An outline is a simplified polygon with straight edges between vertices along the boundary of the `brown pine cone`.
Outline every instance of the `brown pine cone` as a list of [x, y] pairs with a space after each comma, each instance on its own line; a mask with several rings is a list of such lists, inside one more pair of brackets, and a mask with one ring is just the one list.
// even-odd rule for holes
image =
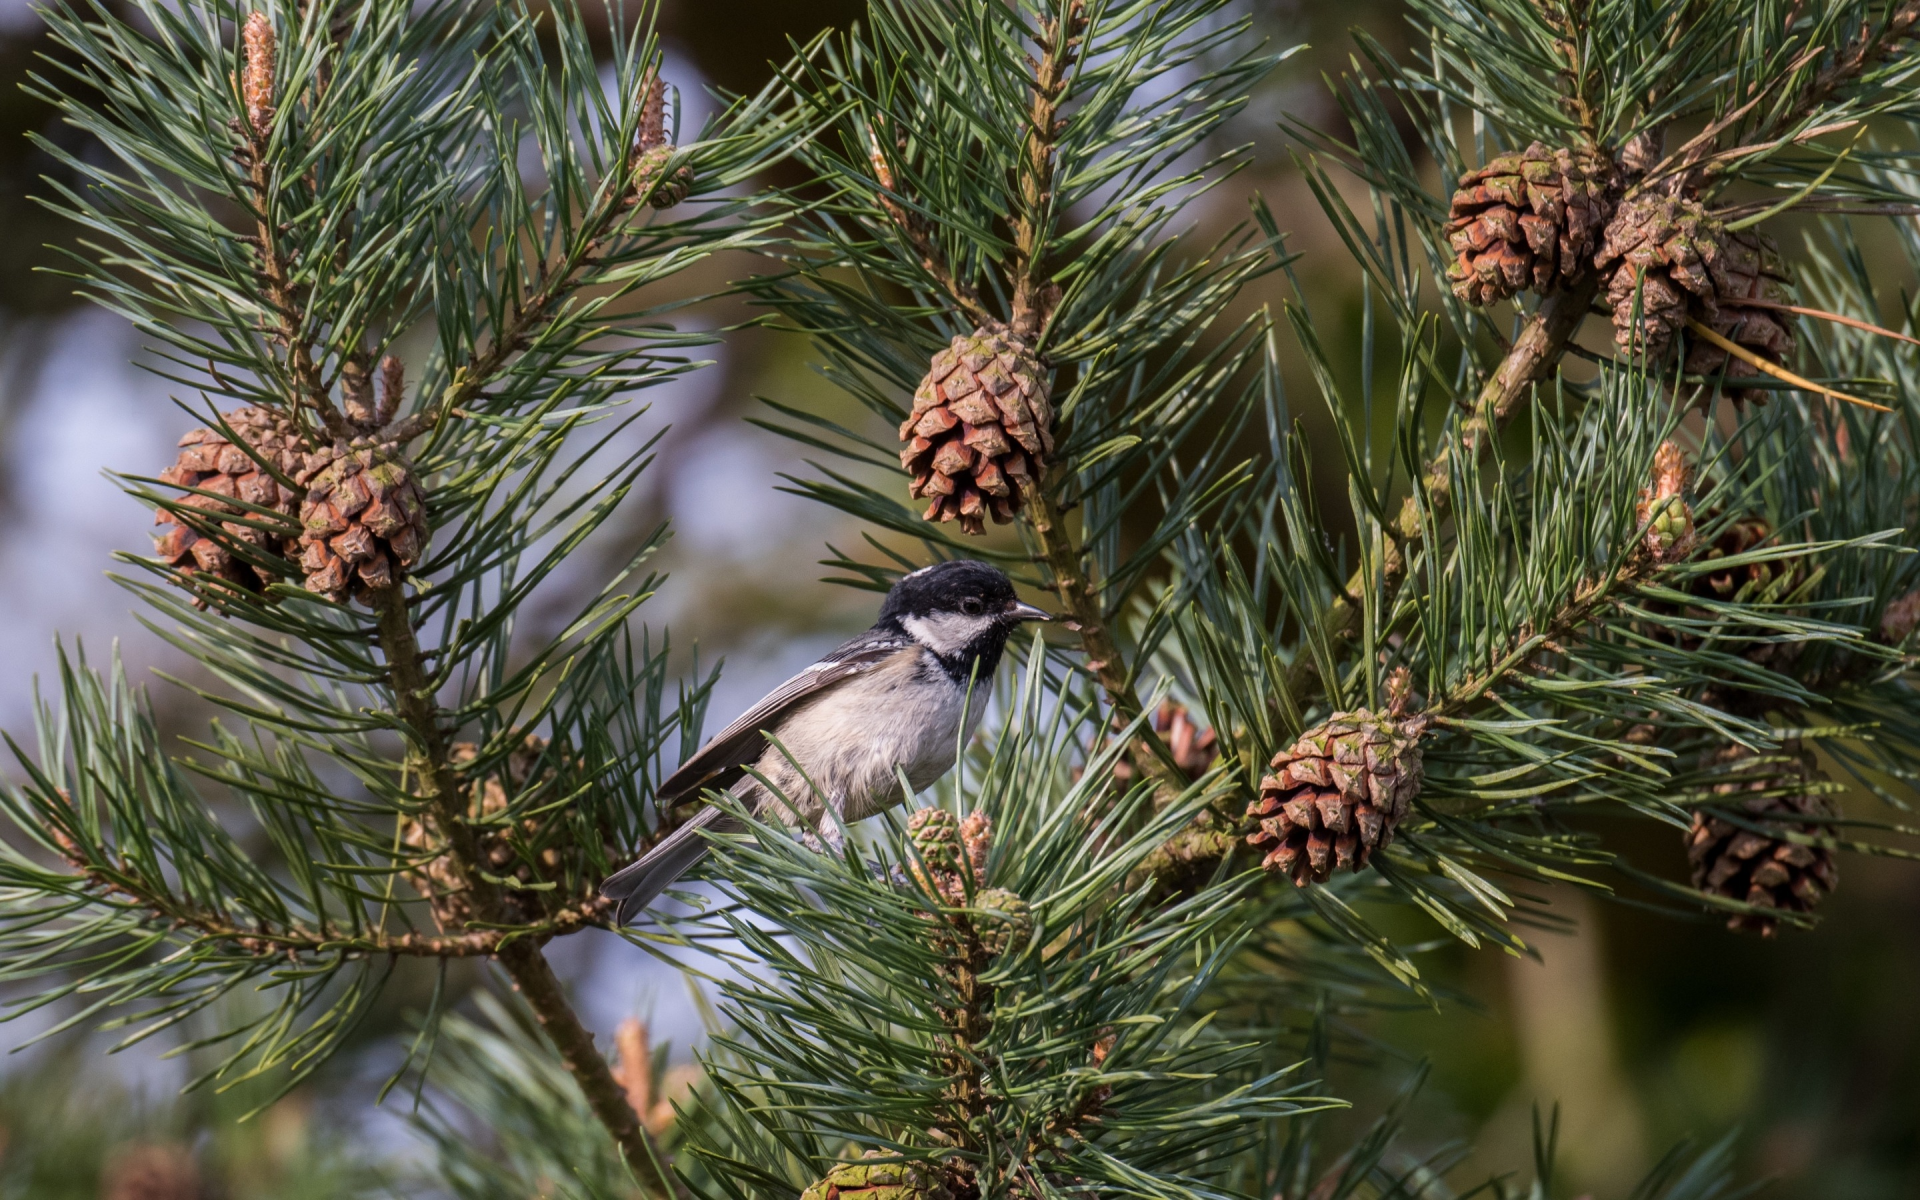
[[964, 532], [983, 535], [989, 510], [996, 523], [1006, 524], [1037, 491], [1054, 445], [1047, 370], [1029, 348], [1002, 324], [994, 323], [953, 339], [949, 348], [934, 356], [929, 372], [917, 390], [911, 415], [900, 427], [902, 467], [912, 476], [910, 496], [929, 499], [925, 520], [959, 521]]
[[[471, 766], [480, 748], [473, 743], [459, 742], [450, 747], [449, 762], [462, 777], [461, 789], [469, 821], [480, 827], [476, 839], [481, 869], [496, 877], [513, 879], [522, 884], [562, 883], [563, 850], [557, 843], [539, 851], [537, 869], [513, 844], [515, 833], [523, 845], [538, 839], [550, 823], [549, 817], [529, 817], [520, 822], [518, 831], [499, 827], [497, 819], [513, 798], [535, 785], [553, 780], [557, 772], [547, 753], [547, 740], [530, 734], [507, 757], [503, 765], [480, 778], [471, 777]], [[415, 856], [429, 856], [405, 873], [408, 880], [431, 903], [438, 923], [443, 930], [458, 933], [473, 916], [471, 904], [460, 885], [457, 871], [426, 821], [407, 817], [401, 824], [401, 844]], [[534, 891], [508, 887], [501, 890], [505, 920], [530, 924], [545, 919], [549, 905], [557, 906], [586, 897], [566, 895], [556, 889]], [[610, 857], [617, 854], [610, 829], [601, 832]], [[535, 779], [535, 767], [546, 757], [549, 764]]]
[[1612, 211], [1611, 171], [1602, 159], [1564, 149], [1550, 150], [1537, 140], [1521, 153], [1501, 156], [1462, 176], [1451, 202], [1451, 215], [1446, 232], [1457, 258], [1447, 271], [1454, 293], [1469, 304], [1484, 306], [1526, 290], [1548, 295], [1587, 274], [1598, 237]]
[[[1731, 745], [1709, 756], [1709, 765], [1723, 769], [1729, 777], [1713, 786], [1716, 803], [1694, 812], [1686, 843], [1694, 887], [1705, 893], [1743, 902], [1760, 909], [1807, 913], [1837, 884], [1837, 871], [1830, 849], [1791, 842], [1784, 834], [1819, 836], [1825, 827], [1795, 818], [1822, 818], [1834, 815], [1825, 797], [1812, 790], [1822, 780], [1809, 754], [1792, 742], [1768, 763], [1743, 746]], [[1733, 914], [1727, 922], [1730, 929], [1773, 936], [1779, 920], [1765, 912]]]
[[[215, 496], [189, 495], [181, 501], [182, 507], [259, 522], [263, 518], [219, 497], [227, 497], [293, 517], [299, 494], [274, 477], [292, 481], [303, 468], [306, 445], [296, 426], [268, 408], [248, 407], [224, 415], [223, 422], [253, 451], [252, 456], [217, 429], [197, 428], [180, 437], [177, 461], [158, 477], [171, 486], [198, 488]], [[256, 548], [267, 558], [293, 553], [292, 539], [238, 522], [220, 522], [221, 538], [206, 537], [163, 507], [155, 512], [156, 552], [159, 560], [189, 576], [209, 576], [257, 595], [278, 577], [233, 553], [223, 539]], [[195, 602], [206, 608], [204, 597]], [[273, 470], [262, 469], [262, 460]]]
[[[1793, 590], [1800, 578], [1800, 563], [1792, 558], [1728, 567], [1697, 576], [1689, 589], [1702, 599], [1765, 602], [1777, 602]], [[1773, 539], [1773, 530], [1767, 519], [1754, 513], [1731, 521], [1715, 538], [1703, 557], [1707, 562], [1733, 557], [1761, 548]]]
[[[1717, 240], [1718, 252], [1705, 260], [1714, 288], [1710, 302], [1702, 305], [1696, 319], [1722, 336], [1776, 365], [1784, 365], [1795, 347], [1793, 313], [1749, 303], [1756, 300], [1774, 304], [1791, 302], [1791, 275], [1772, 238], [1753, 229], [1722, 234]], [[1690, 337], [1684, 371], [1712, 378], [1724, 371], [1733, 376], [1753, 376], [1759, 371], [1744, 361], [1730, 361], [1730, 353], [1700, 337]], [[1740, 396], [1749, 401], [1765, 401], [1765, 390], [1744, 389]]]
[[1262, 865], [1271, 873], [1289, 876], [1296, 885], [1327, 882], [1337, 868], [1362, 869], [1376, 851], [1386, 847], [1421, 787], [1424, 772], [1419, 741], [1426, 728], [1426, 719], [1360, 710], [1335, 714], [1271, 760], [1272, 773], [1262, 780], [1260, 796], [1248, 807], [1246, 816], [1257, 825], [1247, 837], [1248, 844], [1268, 849]]
[[[1164, 700], [1152, 719], [1152, 728], [1163, 737], [1177, 765], [1191, 778], [1197, 778], [1209, 771], [1220, 754], [1215, 730], [1198, 728], [1187, 708], [1176, 701]], [[1113, 785], [1120, 790], [1131, 786], [1135, 778], [1135, 770], [1131, 761], [1124, 757], [1115, 763], [1112, 772]], [[1078, 781], [1084, 769], [1076, 766], [1073, 777]]]
[[366, 602], [369, 590], [395, 585], [424, 552], [430, 537], [424, 497], [407, 461], [393, 445], [377, 446], [359, 438], [351, 447], [334, 446], [308, 456], [298, 480], [308, 489], [301, 507], [300, 565], [305, 572], [305, 588], [340, 604], [350, 596]]
[[[1754, 305], [1751, 301], [1785, 302], [1790, 296], [1790, 275], [1770, 238], [1753, 230], [1730, 232], [1694, 200], [1644, 193], [1625, 202], [1611, 220], [1594, 262], [1607, 278], [1607, 299], [1613, 313], [1616, 343], [1623, 352], [1664, 360], [1690, 317], [1769, 361], [1784, 362], [1794, 346], [1790, 314]], [[1712, 376], [1728, 366], [1728, 353], [1702, 338], [1689, 336], [1685, 370]], [[1744, 363], [1731, 367], [1734, 375], [1752, 375], [1755, 370]], [[1632, 319], [1637, 290], [1641, 307], [1640, 321]]]

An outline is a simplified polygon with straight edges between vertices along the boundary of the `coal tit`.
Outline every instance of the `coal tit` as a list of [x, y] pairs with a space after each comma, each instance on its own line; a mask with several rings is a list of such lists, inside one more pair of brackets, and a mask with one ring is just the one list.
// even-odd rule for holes
[[[957, 559], [913, 571], [889, 590], [876, 624], [787, 681], [720, 732], [661, 784], [656, 799], [664, 809], [709, 789], [730, 790], [750, 810], [810, 829], [818, 827], [827, 803], [849, 824], [883, 811], [904, 799], [895, 768], [918, 791], [946, 773], [980, 721], [988, 687], [1013, 628], [1025, 621], [1051, 619], [1044, 611], [1019, 601], [1005, 573], [985, 563]], [[704, 856], [708, 846], [699, 831], [725, 832], [737, 824], [709, 806], [600, 886], [602, 895], [618, 902], [618, 920], [624, 924]], [[774, 784], [784, 803], [748, 773], [749, 767]]]

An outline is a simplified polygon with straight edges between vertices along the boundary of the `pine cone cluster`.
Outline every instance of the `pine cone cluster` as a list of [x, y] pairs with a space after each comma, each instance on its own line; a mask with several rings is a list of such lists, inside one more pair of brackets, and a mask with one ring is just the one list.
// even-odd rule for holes
[[424, 496], [399, 448], [361, 438], [344, 447], [337, 445], [309, 455], [298, 481], [308, 488], [301, 507], [300, 563], [305, 573], [305, 589], [342, 604], [350, 597], [365, 600], [369, 590], [393, 586], [420, 557], [430, 538]]
[[[545, 739], [529, 734], [498, 768], [479, 778], [472, 777], [471, 767], [480, 750], [474, 743], [457, 743], [450, 749], [449, 762], [463, 777], [462, 790], [469, 822], [476, 826], [479, 866], [489, 874], [523, 884], [564, 883], [565, 847], [555, 836], [551, 817], [527, 817], [514, 828], [500, 825], [498, 818], [514, 799], [532, 787], [552, 782], [557, 773]], [[408, 880], [432, 905], [436, 921], [444, 931], [459, 932], [473, 916], [471, 903], [438, 835], [424, 819], [403, 819], [400, 834], [403, 847], [420, 861], [405, 873]], [[526, 890], [507, 887], [501, 892], [505, 920], [524, 924], [543, 921], [550, 909], [585, 897], [564, 894], [558, 889]], [[618, 852], [607, 829], [602, 837], [610, 857]], [[546, 840], [530, 857], [527, 849]], [[544, 760], [547, 767], [534, 774]]]
[[1692, 471], [1684, 450], [1668, 439], [1656, 451], [1651, 486], [1642, 491], [1637, 508], [1638, 521], [1646, 527], [1644, 542], [1648, 554], [1657, 562], [1684, 561], [1694, 552], [1696, 541], [1694, 519], [1688, 496]]
[[877, 1162], [871, 1160], [888, 1157], [879, 1151], [868, 1151], [862, 1160], [835, 1164], [826, 1176], [803, 1191], [801, 1200], [949, 1200], [950, 1192], [937, 1174], [920, 1164], [895, 1161]]
[[1598, 157], [1548, 147], [1536, 141], [1523, 152], [1501, 156], [1462, 177], [1451, 201], [1447, 237], [1456, 257], [1447, 274], [1455, 294], [1471, 305], [1485, 306], [1527, 290], [1548, 295], [1588, 273], [1599, 232], [1605, 227], [1613, 205], [1611, 167]]
[[929, 500], [924, 519], [958, 522], [968, 534], [983, 534], [989, 511], [997, 523], [1006, 524], [1037, 491], [1054, 446], [1047, 371], [1032, 351], [1005, 326], [994, 322], [953, 340], [949, 347], [936, 354], [915, 395], [911, 414], [900, 428], [902, 465], [912, 478], [910, 496]]
[[[1752, 302], [1778, 303], [1789, 299], [1790, 280], [1784, 263], [1769, 237], [1754, 231], [1729, 231], [1694, 200], [1660, 194], [1642, 194], [1623, 203], [1609, 224], [1594, 265], [1605, 275], [1607, 299], [1613, 313], [1616, 343], [1622, 351], [1659, 360], [1667, 358], [1689, 317], [1772, 362], [1784, 362], [1794, 346], [1790, 314]], [[1688, 339], [1687, 372], [1712, 375], [1728, 365], [1728, 352], [1699, 337]]]
[[1338, 868], [1363, 869], [1375, 852], [1387, 846], [1422, 785], [1423, 771], [1420, 739], [1426, 728], [1425, 718], [1362, 710], [1337, 713], [1274, 757], [1257, 799], [1249, 805], [1246, 816], [1255, 824], [1247, 843], [1267, 850], [1262, 864], [1270, 873], [1290, 877], [1297, 886], [1327, 882]]
[[1694, 887], [1708, 894], [1744, 903], [1762, 911], [1731, 915], [1728, 928], [1773, 936], [1780, 921], [1768, 911], [1807, 913], [1837, 885], [1837, 873], [1831, 849], [1790, 841], [1789, 834], [1818, 838], [1825, 830], [1816, 820], [1834, 815], [1825, 797], [1814, 790], [1821, 779], [1808, 753], [1791, 744], [1769, 763], [1744, 747], [1732, 745], [1710, 756], [1709, 765], [1725, 770], [1729, 777], [1712, 786], [1717, 802], [1694, 813], [1686, 844]]
[[[304, 467], [307, 446], [296, 426], [266, 408], [248, 407], [225, 414], [223, 421], [239, 444], [218, 428], [197, 428], [180, 437], [177, 461], [158, 476], [172, 486], [197, 489], [212, 495], [186, 495], [179, 506], [208, 515], [237, 518], [218, 522], [218, 536], [191, 526], [166, 507], [156, 511], [156, 553], [160, 561], [189, 576], [207, 576], [256, 595], [277, 578], [270, 565], [292, 551], [291, 539], [266, 527], [272, 520], [247, 511], [238, 501], [286, 516], [290, 525], [299, 499], [292, 484]], [[244, 557], [234, 552], [235, 544], [257, 549], [258, 556]]]

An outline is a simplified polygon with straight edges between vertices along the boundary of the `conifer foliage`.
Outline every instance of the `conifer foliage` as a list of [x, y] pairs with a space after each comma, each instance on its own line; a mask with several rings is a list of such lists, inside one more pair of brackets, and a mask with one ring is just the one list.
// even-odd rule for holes
[[[1338, 91], [1348, 136], [1291, 124], [1301, 167], [1367, 286], [1359, 362], [1341, 362], [1268, 206], [1206, 243], [1187, 226], [1255, 151], [1228, 143], [1283, 59], [1228, 0], [876, 0], [861, 23], [799, 50], [763, 95], [730, 100], [703, 130], [677, 129], [648, 22], [619, 23], [609, 69], [571, 5], [134, 1], [137, 15], [83, 0], [50, 18], [72, 64], [36, 86], [108, 153], [67, 163], [86, 185], [51, 199], [90, 231], [84, 285], [157, 342], [196, 427], [171, 468], [123, 476], [163, 534], [126, 580], [158, 632], [200, 662], [221, 721], [187, 748], [163, 744], [140, 690], [72, 653], [6, 804], [0, 971], [137, 1040], [180, 1026], [224, 1053], [210, 1079], [300, 1081], [354, 1032], [402, 960], [484, 959], [520, 996], [455, 1016], [437, 989], [409, 1058], [442, 1185], [463, 1196], [654, 1194], [731, 1200], [1446, 1195], [1448, 1165], [1403, 1153], [1390, 1110], [1355, 1143], [1334, 1141], [1322, 1077], [1344, 1034], [1328, 1012], [1441, 997], [1374, 915], [1395, 907], [1465, 943], [1522, 952], [1539, 882], [1585, 885], [1767, 933], [1812, 923], [1845, 851], [1906, 855], [1908, 830], [1828, 798], [1844, 788], [1906, 806], [1920, 769], [1917, 319], [1867, 267], [1854, 222], [1920, 213], [1910, 119], [1920, 82], [1920, 5], [1869, 1], [1409, 0], [1418, 49], [1403, 61], [1366, 37]], [[675, 275], [728, 249], [762, 256], [743, 286], [865, 414], [842, 422], [775, 397], [764, 423], [824, 457], [791, 486], [870, 528], [863, 551], [831, 553], [839, 581], [877, 590], [930, 559], [988, 557], [1062, 616], [1057, 634], [1013, 649], [979, 737], [945, 781], [865, 829], [790, 830], [743, 811], [704, 869], [712, 891], [629, 936], [708, 980], [719, 1000], [704, 1084], [669, 1122], [650, 1098], [657, 1063], [607, 1060], [574, 1010], [543, 948], [614, 916], [595, 887], [671, 827], [652, 786], [699, 742], [708, 679], [671, 691], [665, 642], [639, 631], [650, 541], [550, 637], [528, 637], [518, 614], [632, 490], [650, 451], [623, 434], [645, 389], [695, 369]], [[1638, 1194], [1686, 1200], [1725, 1194], [1728, 1147], [1671, 1155]], [[1631, 862], [1595, 816], [1656, 826], [1691, 869]], [[1309, 438], [1279, 383], [1289, 361], [1314, 379]], [[1341, 478], [1340, 504], [1310, 487], [1315, 459]], [[1369, 192], [1371, 220], [1349, 207], [1333, 169]], [[1802, 244], [1779, 227], [1790, 211], [1821, 229]]]

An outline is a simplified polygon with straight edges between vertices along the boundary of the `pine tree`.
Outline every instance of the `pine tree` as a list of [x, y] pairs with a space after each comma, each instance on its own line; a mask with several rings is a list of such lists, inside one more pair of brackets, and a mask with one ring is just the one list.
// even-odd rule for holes
[[[1443, 1002], [1378, 916], [1399, 908], [1468, 944], [1524, 953], [1532, 883], [1583, 885], [1768, 932], [1812, 922], [1839, 851], [1901, 854], [1899, 824], [1836, 814], [1837, 777], [1903, 808], [1919, 765], [1913, 308], [1889, 319], [1855, 222], [1920, 213], [1903, 121], [1920, 75], [1920, 4], [1641, 0], [1409, 0], [1423, 45], [1404, 62], [1367, 37], [1337, 91], [1350, 135], [1293, 126], [1303, 170], [1366, 283], [1360, 361], [1335, 362], [1273, 211], [1200, 245], [1182, 217], [1253, 153], [1218, 145], [1282, 59], [1225, 0], [876, 0], [859, 27], [798, 50], [768, 91], [676, 133], [645, 20], [620, 40], [607, 86], [573, 8], [283, 4], [261, 12], [198, 0], [55, 15], [76, 67], [38, 87], [111, 153], [66, 164], [89, 185], [53, 200], [94, 236], [75, 273], [162, 346], [199, 429], [166, 474], [124, 476], [168, 532], [128, 582], [159, 632], [206, 667], [223, 722], [177, 757], [128, 680], [72, 654], [6, 807], [22, 843], [0, 862], [6, 973], [140, 1038], [189, 1022], [224, 1053], [210, 1081], [308, 1076], [377, 1001], [397, 960], [487, 959], [520, 995], [471, 1019], [437, 996], [412, 1046], [441, 1185], [463, 1196], [668, 1194], [719, 1197], [1449, 1196], [1448, 1162], [1403, 1151], [1393, 1109], [1346, 1145], [1329, 1132], [1324, 1074], [1357, 1012], [1410, 998]], [[655, 1139], [612, 1066], [573, 1011], [541, 947], [613, 916], [594, 888], [673, 825], [651, 787], [699, 738], [710, 677], [671, 689], [666, 643], [635, 631], [650, 542], [550, 641], [515, 635], [526, 599], [620, 504], [648, 457], [614, 449], [636, 394], [697, 367], [672, 277], [730, 248], [766, 256], [748, 288], [872, 417], [853, 427], [775, 400], [767, 424], [833, 460], [793, 487], [873, 527], [864, 550], [829, 560], [843, 582], [875, 590], [930, 559], [991, 558], [1061, 612], [1063, 634], [1022, 647], [957, 769], [906, 809], [824, 841], [738, 813], [749, 833], [716, 839], [708, 896], [628, 937], [713, 978], [720, 998], [705, 1087]], [[1729, 1143], [1671, 1154], [1637, 1194], [1677, 1200], [1728, 1195]], [[1600, 815], [1654, 824], [1696, 852], [1697, 879], [1662, 877], [1608, 840]], [[1288, 361], [1310, 372], [1335, 445], [1310, 445], [1280, 385]], [[1345, 476], [1343, 513], [1307, 486], [1315, 449]], [[784, 155], [805, 182], [750, 195], [748, 183]], [[1554, 1122], [1541, 1120], [1533, 1195], [1551, 1189]], [[1343, 200], [1334, 167], [1370, 193], [1371, 221]], [[247, 816], [246, 837], [210, 807], [218, 788]], [[272, 1000], [251, 1014], [220, 1003], [244, 989]]]

